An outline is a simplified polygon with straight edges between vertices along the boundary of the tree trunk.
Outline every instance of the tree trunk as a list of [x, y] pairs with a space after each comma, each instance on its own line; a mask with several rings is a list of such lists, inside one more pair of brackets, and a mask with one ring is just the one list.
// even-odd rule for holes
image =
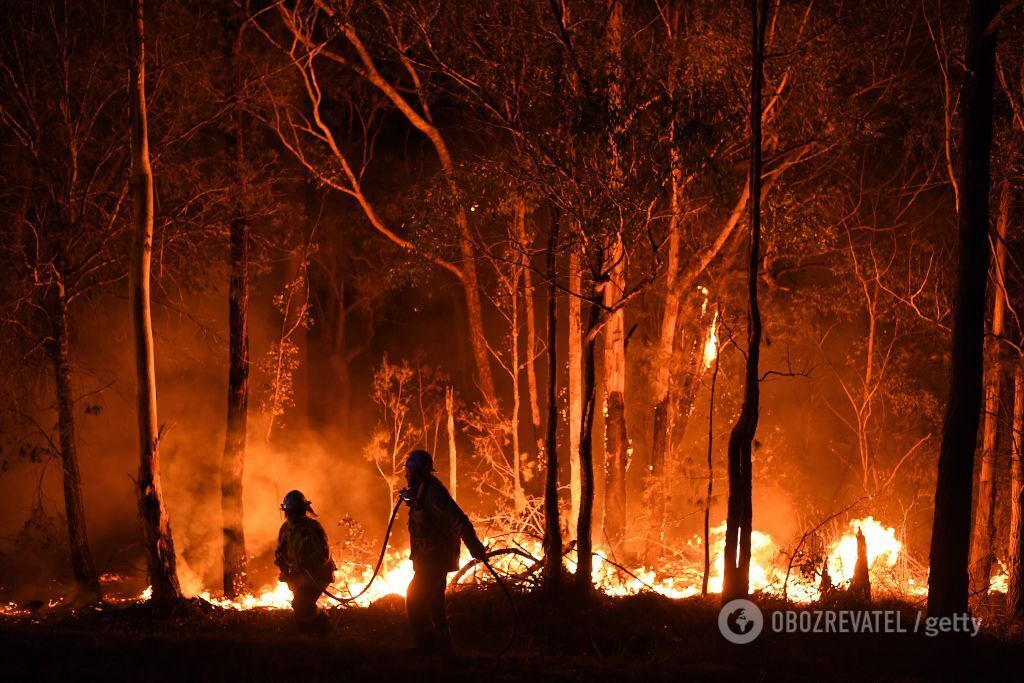
[[668, 437], [668, 445], [682, 441], [686, 433], [700, 386], [702, 377], [707, 368], [704, 362], [704, 346], [707, 340], [704, 335], [703, 325], [706, 315], [705, 311], [694, 317], [698, 324], [697, 329], [689, 337], [684, 334], [682, 315], [678, 316], [680, 324], [676, 337], [679, 342], [678, 349], [682, 367], [681, 371], [677, 370], [678, 379], [671, 393], [669, 412], [671, 419], [670, 431]]
[[749, 572], [751, 545], [752, 503], [752, 446], [757, 426], [759, 411], [759, 355], [762, 330], [758, 296], [758, 274], [760, 262], [760, 205], [762, 178], [762, 149], [761, 130], [764, 38], [770, 4], [768, 0], [751, 0], [752, 32], [752, 72], [750, 96], [750, 130], [751, 156], [749, 177], [750, 191], [750, 238], [747, 279], [748, 297], [748, 344], [745, 374], [744, 396], [740, 414], [730, 435], [728, 447], [728, 475], [729, 487], [722, 598], [724, 602], [749, 595]]
[[857, 557], [850, 589], [852, 594], [858, 598], [870, 602], [871, 600], [871, 591], [868, 558], [866, 539], [862, 532], [862, 529], [858, 528], [856, 537]]
[[91, 553], [88, 538], [75, 433], [74, 400], [72, 387], [68, 329], [68, 310], [63, 284], [59, 281], [51, 286], [54, 291], [50, 295], [50, 312], [52, 338], [48, 345], [54, 371], [63, 490], [73, 573], [77, 589], [76, 601], [98, 601], [102, 597], [98, 576]]
[[522, 454], [519, 438], [519, 428], [521, 407], [520, 388], [520, 359], [519, 352], [520, 326], [518, 317], [520, 292], [519, 286], [520, 280], [518, 272], [512, 287], [512, 308], [510, 318], [511, 364], [512, 395], [513, 399], [510, 420], [510, 430], [513, 460], [512, 472], [513, 476], [513, 489], [514, 511], [518, 515], [524, 511], [527, 503], [522, 484]]
[[930, 558], [928, 612], [930, 616], [940, 617], [966, 613], [968, 609], [969, 578], [968, 574], [974, 459], [982, 400], [983, 350], [986, 288], [989, 264], [989, 200], [994, 68], [996, 36], [986, 30], [999, 9], [999, 0], [972, 0], [969, 5], [965, 59], [965, 82], [961, 97], [961, 156], [959, 174], [961, 193], [961, 209], [958, 215], [959, 252], [956, 296], [954, 301], [949, 396], [943, 428], [937, 478]]
[[971, 553], [971, 595], [986, 594], [990, 585], [995, 543], [996, 523], [995, 515], [997, 491], [996, 485], [998, 432], [1002, 387], [1001, 338], [1004, 333], [1004, 326], [1006, 298], [1002, 284], [1005, 271], [1006, 256], [1005, 239], [1011, 198], [1010, 183], [1006, 180], [1002, 183], [995, 249], [994, 278], [996, 285], [993, 289], [993, 309], [990, 332], [986, 342], [986, 366], [984, 372], [984, 414], [982, 430], [982, 455], [978, 486], [978, 499], [974, 519]]
[[580, 484], [580, 508], [577, 523], [577, 569], [575, 577], [576, 586], [582, 594], [588, 595], [592, 589], [592, 517], [594, 493], [593, 446], [593, 432], [596, 403], [596, 379], [595, 374], [596, 334], [600, 321], [601, 310], [597, 300], [598, 294], [595, 287], [590, 286], [590, 311], [583, 341], [582, 366], [583, 379], [581, 396], [583, 401], [579, 447], [581, 479]]
[[1007, 564], [1008, 578], [1007, 605], [1010, 615], [1018, 621], [1024, 620], [1024, 356], [1018, 359], [1014, 375], [1014, 403], [1012, 429], [1011, 497], [1010, 533]]
[[154, 600], [179, 599], [182, 595], [176, 571], [176, 560], [169, 516], [166, 509], [161, 488], [154, 348], [150, 304], [150, 276], [154, 212], [153, 179], [149, 156], [145, 92], [145, 53], [143, 0], [133, 0], [132, 7], [135, 50], [131, 66], [130, 85], [132, 169], [133, 175], [134, 236], [130, 269], [130, 307], [135, 343], [140, 451], [140, 464], [137, 482], [138, 508], [142, 522], [148, 572]]
[[562, 543], [558, 501], [558, 463], [557, 440], [558, 417], [557, 378], [558, 371], [557, 358], [557, 303], [556, 260], [560, 217], [556, 213], [553, 217], [550, 229], [547, 258], [548, 299], [547, 304], [547, 354], [548, 358], [547, 421], [544, 448], [546, 459], [544, 498], [545, 524], [543, 581], [547, 591], [557, 591], [561, 583], [562, 565]]
[[[605, 445], [604, 534], [609, 543], [615, 550], [624, 539], [627, 516], [626, 507], [626, 474], [628, 466], [629, 446], [625, 412], [625, 312], [620, 308], [613, 312], [604, 329]], [[606, 29], [608, 60], [608, 106], [612, 129], [609, 139], [610, 176], [612, 188], [617, 191], [623, 183], [620, 154], [617, 141], [623, 129], [622, 95], [623, 3], [619, 0], [608, 0], [608, 17]], [[620, 233], [608, 238], [605, 251], [606, 262], [601, 265], [607, 278], [602, 288], [603, 304], [610, 309], [615, 306], [625, 290], [626, 270], [626, 252]]]
[[719, 357], [716, 353], [714, 361], [714, 366], [711, 379], [709, 403], [708, 428], [707, 440], [708, 444], [707, 453], [707, 480], [706, 495], [704, 503], [703, 530], [704, 563], [703, 567], [701, 595], [706, 596], [708, 591], [711, 566], [710, 543], [710, 514], [714, 480], [713, 458], [715, 397], [719, 365]]
[[232, 220], [230, 226], [230, 252], [231, 272], [229, 288], [229, 365], [227, 400], [227, 431], [221, 469], [221, 499], [223, 522], [223, 584], [225, 596], [233, 598], [246, 592], [247, 584], [243, 500], [243, 478], [246, 449], [247, 426], [248, 386], [250, 362], [249, 354], [248, 319], [249, 285], [248, 281], [249, 259], [249, 227], [244, 215], [238, 214]]
[[[238, 188], [239, 195], [229, 227], [229, 259], [230, 269], [228, 306], [229, 328], [227, 407], [226, 437], [221, 467], [221, 503], [223, 527], [223, 588], [225, 596], [233, 599], [247, 591], [247, 562], [244, 531], [243, 479], [246, 450], [249, 365], [248, 311], [249, 297], [249, 225], [245, 207], [248, 190], [245, 166], [244, 125], [243, 114], [237, 110], [232, 116], [224, 137], [230, 163], [232, 184]], [[225, 59], [230, 66], [230, 88], [234, 90], [239, 44], [239, 26], [233, 12], [225, 6], [220, 17], [225, 41]]]
[[[681, 294], [676, 285], [678, 270], [680, 237], [677, 226], [672, 228], [668, 249], [668, 260], [665, 283], [665, 303], [660, 325], [658, 348], [655, 358], [653, 397], [653, 432], [650, 464], [649, 462], [647, 493], [653, 517], [652, 529], [659, 540], [663, 533], [665, 507], [664, 503], [665, 491], [664, 480], [666, 473], [666, 462], [671, 430], [670, 403], [670, 389], [673, 351], [675, 346], [681, 298]], [[673, 208], [677, 202], [673, 191]]]
[[534, 459], [533, 477], [526, 482], [528, 491], [533, 495], [540, 495], [543, 490], [541, 475], [542, 468], [541, 455], [544, 451], [545, 436], [542, 432], [537, 375], [536, 371], [538, 338], [536, 326], [535, 295], [532, 280], [532, 272], [529, 262], [529, 252], [531, 237], [526, 228], [526, 207], [524, 199], [518, 198], [516, 213], [517, 237], [524, 250], [523, 259], [523, 284], [526, 324], [527, 356], [524, 360], [526, 367], [527, 386], [534, 451], [532, 455]]
[[452, 387], [447, 387], [445, 393], [447, 420], [448, 448], [449, 460], [449, 491], [453, 500], [457, 500], [457, 455], [455, 431], [454, 410], [454, 392]]
[[[667, 260], [664, 284], [665, 298], [656, 353], [654, 358], [653, 405], [653, 431], [650, 462], [648, 468], [647, 498], [652, 517], [651, 527], [657, 541], [662, 542], [665, 518], [665, 466], [671, 429], [669, 390], [671, 380], [672, 356], [675, 347], [682, 293], [678, 286], [683, 198], [685, 184], [682, 171], [683, 158], [676, 141], [675, 117], [669, 124], [670, 156], [670, 221]], [[681, 52], [679, 45], [681, 2], [673, 2], [670, 11], [670, 34], [668, 38], [673, 53], [666, 82], [669, 99], [674, 104]]]
[[570, 475], [570, 517], [568, 526], [570, 537], [574, 539], [581, 509], [582, 483], [580, 456], [580, 441], [583, 409], [582, 334], [582, 279], [580, 275], [580, 256], [574, 252], [569, 255], [569, 289], [580, 296], [570, 295], [568, 302], [568, 407]]
[[[490, 358], [484, 330], [482, 308], [474, 253], [468, 238], [460, 240], [460, 251], [463, 262], [462, 267], [467, 314], [470, 330], [471, 344], [477, 370], [477, 382], [486, 405], [497, 407], [497, 397], [495, 391], [493, 377], [490, 366]], [[463, 231], [469, 233], [464, 211], [460, 208], [461, 219], [460, 224], [464, 226]]]
[[[629, 454], [629, 445], [625, 412], [625, 323], [623, 307], [611, 314], [604, 331], [605, 433], [605, 470], [604, 531], [607, 540], [615, 550], [625, 537], [627, 515], [626, 482]], [[608, 251], [609, 279], [604, 287], [603, 296], [605, 306], [610, 308], [615, 306], [625, 286], [625, 263], [623, 246], [620, 239], [616, 241]]]

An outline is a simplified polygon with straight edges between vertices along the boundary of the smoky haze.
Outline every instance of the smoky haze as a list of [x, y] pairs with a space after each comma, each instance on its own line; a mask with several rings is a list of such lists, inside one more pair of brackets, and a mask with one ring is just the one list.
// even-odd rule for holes
[[[377, 333], [371, 346], [352, 366], [351, 409], [332, 426], [314, 430], [307, 419], [308, 403], [331, 395], [321, 368], [311, 367], [303, 353], [294, 379], [295, 401], [277, 421], [269, 443], [265, 437], [269, 419], [260, 407], [268, 375], [255, 368], [281, 331], [281, 314], [271, 301], [287, 278], [272, 273], [259, 280], [251, 303], [250, 332], [254, 366], [244, 485], [245, 529], [251, 576], [256, 587], [273, 581], [272, 551], [282, 518], [277, 506], [286, 491], [299, 488], [312, 500], [342, 562], [352, 560], [340, 546], [349, 534], [338, 522], [349, 516], [364, 529], [363, 547], [377, 547], [390, 508], [386, 485], [363, 451], [382, 416], [370, 393], [373, 371], [386, 353], [392, 361], [419, 358], [451, 376], [461, 394], [473, 391], [457, 341], [457, 294], [435, 279], [429, 295], [413, 289]], [[223, 451], [226, 408], [226, 295], [217, 289], [191, 293], [154, 307], [155, 319], [163, 481], [175, 539], [183, 588], [190, 594], [219, 589], [221, 564], [220, 459]], [[83, 483], [89, 531], [99, 569], [126, 577], [128, 591], [141, 590], [145, 577], [133, 483], [138, 458], [133, 366], [125, 300], [112, 294], [85, 304], [75, 318], [73, 345], [77, 392], [94, 394], [77, 404]], [[788, 345], [766, 349], [765, 369], [810, 368], [807, 373], [765, 382], [755, 461], [755, 528], [781, 540], [797, 536], [820, 516], [855, 499], [858, 487], [837, 452], [851, 448], [853, 437], [825, 404], [842, 405], [835, 381], [806, 348]], [[49, 462], [42, 480], [43, 509], [55, 518], [42, 547], [26, 542], [22, 529], [36, 499], [40, 466], [14, 459], [4, 474], [0, 516], [5, 591], [16, 601], [59, 593], [69, 576], [62, 526], [59, 465]], [[668, 538], [680, 544], [700, 530], [707, 438], [709, 376], [703, 378], [683, 440], [678, 446], [680, 472], [669, 503], [678, 520]], [[717, 386], [714, 458], [716, 489], [710, 520], [716, 525], [725, 515], [725, 446], [738, 404], [741, 357], [725, 340]], [[643, 474], [650, 442], [651, 414], [647, 405], [642, 337], [628, 355], [635, 379], [627, 409], [633, 453], [629, 482], [630, 509], [643, 519]], [[471, 446], [460, 425], [459, 442], [463, 463], [460, 498], [474, 517], [492, 512], [495, 501], [475, 490]], [[838, 358], [865, 330], [856, 322], [832, 333], [829, 347]], [[884, 518], [921, 494], [900, 488], [897, 497], [862, 508]], [[926, 516], [918, 516], [905, 529], [912, 548], [927, 542]], [[441, 478], [447, 478], [448, 459], [445, 437], [435, 459]], [[568, 480], [565, 424], [560, 429], [563, 487]], [[596, 520], [602, 519], [603, 477], [598, 466]], [[407, 545], [403, 528], [391, 540], [396, 549]], [[939, 375], [943, 362], [938, 358], [922, 371]], [[524, 445], [528, 443], [529, 425], [521, 425]], [[559, 362], [564, 373], [564, 331]], [[603, 443], [601, 424], [597, 421], [597, 444]], [[44, 395], [51, 390], [44, 380], [38, 389]], [[42, 412], [39, 421], [52, 420], [52, 413]]]

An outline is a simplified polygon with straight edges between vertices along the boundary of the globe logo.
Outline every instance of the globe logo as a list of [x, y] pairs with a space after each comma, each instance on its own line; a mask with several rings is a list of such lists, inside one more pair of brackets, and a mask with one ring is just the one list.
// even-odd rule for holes
[[718, 618], [718, 625], [721, 633], [726, 640], [735, 644], [746, 644], [751, 642], [759, 636], [763, 628], [764, 618], [759, 608], [751, 601], [744, 599], [734, 599], [725, 604], [721, 609]]

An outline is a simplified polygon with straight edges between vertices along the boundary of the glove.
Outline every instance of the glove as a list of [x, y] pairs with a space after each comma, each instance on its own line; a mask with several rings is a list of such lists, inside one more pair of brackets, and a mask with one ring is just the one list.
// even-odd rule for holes
[[474, 537], [466, 543], [468, 549], [472, 557], [476, 560], [482, 562], [486, 561], [487, 557], [487, 549], [479, 539]]

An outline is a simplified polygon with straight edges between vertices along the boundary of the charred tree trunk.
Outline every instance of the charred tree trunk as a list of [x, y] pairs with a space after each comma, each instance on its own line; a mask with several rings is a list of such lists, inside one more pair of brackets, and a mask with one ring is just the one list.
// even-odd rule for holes
[[59, 279], [52, 286], [53, 291], [50, 295], [49, 315], [51, 322], [52, 337], [49, 341], [48, 348], [54, 371], [63, 490], [73, 573], [77, 589], [76, 602], [99, 600], [102, 596], [97, 572], [92, 557], [88, 539], [75, 433], [74, 402], [71, 380], [71, 369], [68, 330], [68, 314], [67, 301], [62, 283]]
[[760, 262], [760, 203], [762, 184], [762, 146], [761, 133], [764, 38], [770, 4], [768, 0], [751, 0], [752, 34], [752, 70], [750, 100], [750, 129], [751, 157], [749, 178], [750, 190], [750, 238], [747, 279], [748, 291], [748, 346], [745, 373], [744, 397], [739, 417], [731, 432], [728, 447], [728, 473], [729, 487], [722, 601], [748, 596], [752, 514], [752, 447], [759, 415], [759, 355], [762, 330], [758, 296], [758, 274]]
[[1018, 360], [1014, 375], [1014, 403], [1012, 429], [1011, 497], [1010, 532], [1007, 563], [1008, 579], [1007, 606], [1011, 616], [1018, 621], [1024, 620], [1024, 356]]
[[229, 367], [227, 401], [227, 431], [221, 469], [221, 499], [223, 522], [223, 584], [225, 595], [232, 598], [247, 591], [246, 553], [244, 532], [243, 479], [246, 450], [247, 427], [248, 386], [250, 364], [248, 331], [249, 273], [249, 225], [244, 215], [235, 215], [230, 224], [230, 252], [231, 272], [229, 288]]
[[582, 279], [580, 275], [580, 256], [574, 252], [570, 254], [569, 267], [569, 288], [580, 296], [569, 295], [568, 308], [568, 409], [570, 473], [570, 517], [568, 526], [571, 538], [575, 538], [576, 530], [581, 508], [582, 470], [580, 459], [580, 442], [583, 410], [582, 331]]
[[[248, 384], [250, 364], [248, 328], [249, 284], [249, 224], [245, 209], [247, 190], [247, 176], [245, 168], [244, 125], [242, 113], [235, 111], [225, 132], [225, 144], [230, 158], [232, 181], [240, 193], [229, 228], [229, 258], [230, 270], [228, 303], [229, 331], [226, 439], [221, 465], [221, 503], [223, 527], [223, 588], [225, 596], [233, 598], [247, 591], [247, 562], [244, 531], [243, 485], [247, 432]], [[232, 80], [239, 50], [238, 23], [225, 7], [221, 20], [225, 35], [225, 58], [232, 68]]]
[[562, 575], [562, 539], [559, 515], [558, 496], [558, 462], [557, 439], [558, 416], [557, 379], [558, 370], [557, 359], [557, 302], [556, 261], [560, 218], [556, 213], [551, 222], [547, 258], [548, 299], [547, 304], [547, 353], [548, 367], [547, 404], [547, 421], [544, 448], [546, 460], [544, 500], [545, 522], [543, 579], [546, 590], [554, 592], [560, 588]]
[[577, 525], [577, 568], [575, 579], [578, 590], [585, 595], [589, 595], [592, 589], [592, 564], [593, 560], [592, 529], [592, 518], [594, 495], [593, 438], [596, 403], [595, 349], [597, 332], [600, 323], [601, 309], [596, 288], [591, 287], [588, 321], [583, 337], [582, 370], [582, 409], [579, 451], [581, 478], [580, 485], [580, 507]]
[[137, 482], [138, 508], [142, 522], [148, 572], [154, 600], [170, 600], [182, 597], [176, 570], [176, 560], [169, 516], [166, 509], [161, 488], [154, 347], [150, 303], [150, 277], [154, 212], [153, 179], [149, 156], [145, 90], [145, 57], [143, 0], [132, 0], [132, 18], [134, 49], [130, 77], [131, 139], [133, 179], [134, 237], [129, 277], [130, 283], [129, 299], [135, 342], [140, 450], [140, 464]]
[[949, 394], [938, 467], [930, 558], [928, 614], [939, 617], [965, 613], [968, 609], [969, 578], [968, 574], [974, 459], [982, 400], [983, 350], [986, 288], [989, 264], [989, 201], [994, 69], [996, 34], [986, 32], [999, 8], [999, 0], [972, 0], [969, 4], [965, 58], [966, 75], [961, 100], [961, 156], [959, 172], [961, 207], [958, 217], [959, 252], [956, 296], [954, 302]]
[[858, 529], [856, 537], [857, 555], [853, 578], [851, 584], [851, 591], [853, 595], [862, 600], [871, 602], [871, 592], [868, 557], [866, 539], [863, 534], [862, 529]]
[[1002, 185], [995, 248], [994, 278], [996, 285], [993, 289], [993, 309], [990, 332], [986, 342], [984, 380], [984, 414], [982, 430], [982, 455], [978, 486], [978, 498], [974, 519], [971, 553], [971, 594], [975, 595], [987, 592], [991, 581], [996, 528], [995, 514], [997, 491], [996, 485], [998, 432], [1002, 387], [1001, 338], [1004, 333], [1004, 325], [1006, 297], [1003, 285], [1006, 257], [1005, 240], [1011, 196], [1009, 181], [1004, 181]]

